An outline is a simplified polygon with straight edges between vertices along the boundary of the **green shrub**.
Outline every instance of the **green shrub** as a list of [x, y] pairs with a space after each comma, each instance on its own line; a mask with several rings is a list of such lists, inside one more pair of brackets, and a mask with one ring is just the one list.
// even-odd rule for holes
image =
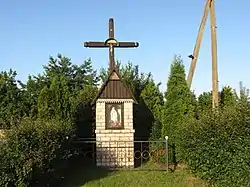
[[231, 107], [225, 108], [219, 111], [208, 112], [201, 114], [200, 119], [187, 122], [183, 131], [182, 148], [185, 152], [185, 155], [188, 165], [193, 172], [203, 179], [207, 180], [211, 183], [220, 186], [238, 186], [236, 187], [243, 186], [245, 187], [250, 186], [250, 123], [250, 107], [246, 105], [239, 105], [236, 107]]
[[71, 154], [68, 144], [74, 132], [73, 126], [70, 122], [53, 120], [47, 121], [39, 120], [33, 121], [30, 119], [23, 119], [19, 125], [8, 130], [0, 148], [0, 186], [19, 186], [17, 187], [34, 186], [38, 182], [45, 181], [45, 177], [48, 172], [55, 170], [60, 161], [69, 158]]

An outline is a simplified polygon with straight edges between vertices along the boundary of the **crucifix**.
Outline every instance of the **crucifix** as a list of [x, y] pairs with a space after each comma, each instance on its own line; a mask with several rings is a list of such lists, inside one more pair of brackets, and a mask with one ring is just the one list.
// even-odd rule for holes
[[113, 18], [110, 18], [109, 21], [109, 37], [106, 41], [102, 42], [86, 42], [84, 43], [84, 47], [95, 48], [109, 48], [109, 69], [110, 71], [114, 69], [115, 67], [114, 50], [114, 48], [127, 48], [138, 47], [139, 45], [139, 43], [137, 42], [119, 42], [115, 39], [114, 34], [114, 22]]

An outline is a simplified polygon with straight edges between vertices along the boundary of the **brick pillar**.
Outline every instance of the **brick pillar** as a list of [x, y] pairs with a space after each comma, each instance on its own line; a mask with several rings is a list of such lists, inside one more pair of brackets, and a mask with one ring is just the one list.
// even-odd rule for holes
[[[135, 130], [133, 128], [133, 100], [127, 99], [120, 100], [110, 99], [109, 100], [105, 99], [98, 99], [96, 103], [96, 131], [95, 129], [96, 137], [96, 160], [97, 166], [112, 168], [117, 167], [130, 167], [128, 168], [134, 167], [134, 134]], [[124, 118], [123, 116], [124, 124], [124, 129], [106, 129], [105, 124], [105, 103], [113, 103], [115, 102], [123, 103], [124, 111]]]

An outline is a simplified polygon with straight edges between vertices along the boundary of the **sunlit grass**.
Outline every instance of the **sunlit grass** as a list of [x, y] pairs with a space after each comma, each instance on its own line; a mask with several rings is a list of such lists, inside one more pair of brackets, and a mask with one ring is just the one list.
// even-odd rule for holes
[[172, 173], [164, 171], [120, 171], [111, 173], [106, 177], [92, 181], [85, 183], [87, 184], [81, 185], [84, 187], [101, 187], [99, 186], [106, 187], [160, 187], [204, 187], [205, 185], [199, 180], [195, 178], [187, 171], [179, 169]]
[[177, 168], [174, 172], [168, 171], [159, 171], [155, 170], [149, 171], [139, 170], [133, 171], [135, 170], [129, 171], [110, 171], [103, 169], [97, 168], [88, 162], [83, 162], [79, 160], [74, 164], [76, 165], [68, 170], [67, 174], [62, 182], [63, 183], [57, 186], [68, 187], [205, 187], [204, 182], [194, 177], [187, 169], [183, 168]]

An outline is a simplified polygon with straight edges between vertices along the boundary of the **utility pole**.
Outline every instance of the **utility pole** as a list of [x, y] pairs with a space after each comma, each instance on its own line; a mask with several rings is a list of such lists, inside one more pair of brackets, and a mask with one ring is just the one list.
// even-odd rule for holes
[[213, 88], [212, 92], [213, 100], [212, 104], [213, 108], [219, 107], [218, 106], [218, 76], [217, 59], [217, 45], [216, 32], [216, 28], [215, 11], [215, 5], [214, 0], [211, 0], [210, 9], [210, 15], [211, 33], [211, 37], [212, 59], [212, 88]]
[[211, 36], [211, 40], [212, 60], [212, 104], [213, 108], [219, 107], [218, 106], [218, 79], [217, 58], [217, 48], [216, 29], [215, 10], [214, 6], [215, 6], [214, 0], [207, 0], [206, 3], [204, 10], [203, 16], [201, 21], [200, 26], [198, 33], [194, 50], [192, 55], [188, 56], [192, 59], [189, 72], [187, 79], [188, 86], [191, 87], [192, 81], [194, 74], [198, 57], [202, 40], [205, 26], [209, 11], [210, 9], [210, 16]]

